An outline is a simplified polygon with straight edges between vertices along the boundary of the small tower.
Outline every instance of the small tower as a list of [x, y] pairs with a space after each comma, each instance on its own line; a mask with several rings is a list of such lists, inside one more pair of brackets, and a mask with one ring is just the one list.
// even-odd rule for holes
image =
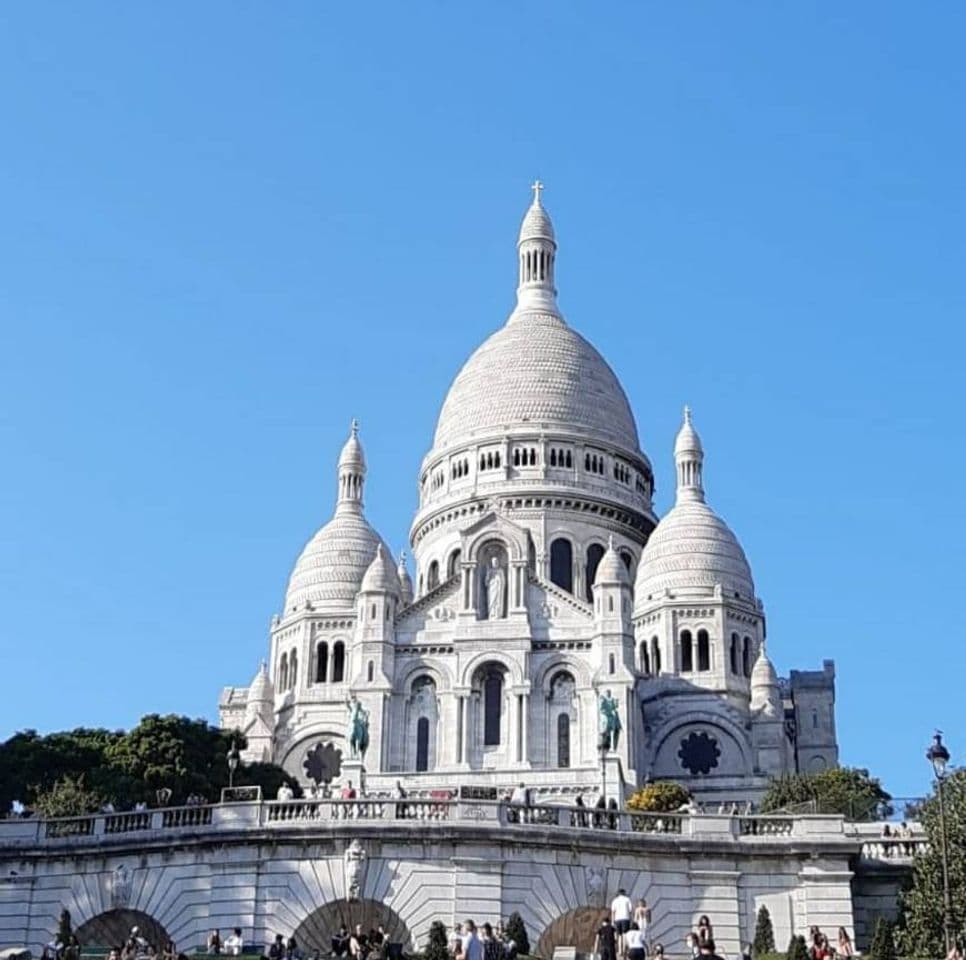
[[559, 315], [554, 284], [554, 271], [557, 246], [552, 222], [541, 201], [542, 184], [538, 179], [532, 186], [534, 194], [532, 203], [522, 222], [518, 240], [518, 260], [519, 264], [516, 312], [530, 310]]
[[414, 596], [413, 584], [406, 563], [407, 557], [406, 550], [401, 550], [397, 570], [397, 574], [400, 586], [400, 607], [405, 607], [409, 605], [413, 602]]
[[704, 502], [705, 498], [703, 483], [703, 465], [704, 453], [700, 438], [693, 426], [690, 406], [684, 406], [684, 421], [676, 438], [674, 450], [677, 478], [677, 486], [676, 503], [691, 501]]
[[247, 762], [268, 762], [272, 761], [274, 728], [274, 688], [268, 673], [266, 663], [262, 661], [259, 669], [248, 690], [243, 727], [243, 732], [248, 743], [241, 757]]
[[342, 449], [338, 462], [338, 493], [336, 514], [361, 513], [363, 506], [363, 493], [366, 470], [366, 464], [363, 449], [358, 437], [359, 427], [358, 420], [352, 419], [350, 427], [350, 435]]
[[784, 730], [784, 714], [780, 689], [776, 672], [766, 652], [763, 640], [751, 676], [751, 699], [752, 739], [756, 772], [773, 776], [788, 772], [791, 766], [789, 745]]
[[383, 683], [389, 685], [392, 672], [392, 649], [394, 621], [399, 599], [396, 571], [391, 558], [379, 543], [374, 557], [363, 578], [358, 595], [358, 615], [357, 632], [359, 660], [354, 666], [356, 679], [368, 684]]
[[613, 537], [610, 537], [608, 547], [598, 565], [593, 585], [594, 611], [598, 630], [602, 635], [631, 636], [631, 586], [629, 573], [614, 546]]

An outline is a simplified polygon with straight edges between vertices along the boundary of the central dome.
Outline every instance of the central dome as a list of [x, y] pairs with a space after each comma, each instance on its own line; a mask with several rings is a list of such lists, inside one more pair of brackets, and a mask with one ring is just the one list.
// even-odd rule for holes
[[508, 428], [544, 427], [609, 442], [631, 453], [639, 453], [639, 440], [633, 415], [619, 380], [595, 348], [557, 316], [530, 312], [515, 315], [475, 351], [455, 378], [441, 409], [433, 442], [436, 450], [482, 438], [506, 433]]

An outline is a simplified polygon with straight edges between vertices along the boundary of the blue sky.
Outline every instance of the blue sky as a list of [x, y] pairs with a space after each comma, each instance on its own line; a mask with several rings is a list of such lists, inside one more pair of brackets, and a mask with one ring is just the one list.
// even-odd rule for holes
[[683, 403], [690, 402], [705, 443], [708, 496], [745, 544], [768, 615], [770, 650], [781, 672], [836, 659], [842, 761], [870, 767], [896, 795], [927, 788], [925, 749], [934, 726], [945, 729], [956, 760], [966, 746], [961, 716], [964, 544], [963, 366], [966, 244], [964, 11], [958, 6], [761, 4], [212, 4], [25, 4], [0, 8], [0, 637], [4, 678], [0, 738], [21, 727], [127, 726], [149, 710], [213, 717], [221, 685], [247, 682], [267, 648], [267, 629], [300, 546], [332, 511], [335, 459], [352, 416], [360, 418], [369, 462], [368, 515], [397, 552], [405, 543], [416, 500], [416, 476], [448, 384], [464, 360], [513, 306], [516, 228], [538, 175], [558, 231], [560, 301], [568, 319], [608, 357], [625, 386], [658, 477], [658, 509], [667, 509], [672, 491], [671, 446]]

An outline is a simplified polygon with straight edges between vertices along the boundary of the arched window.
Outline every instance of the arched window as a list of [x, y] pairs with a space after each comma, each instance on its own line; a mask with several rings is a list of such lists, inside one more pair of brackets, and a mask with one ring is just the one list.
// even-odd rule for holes
[[431, 591], [437, 587], [439, 583], [439, 565], [438, 561], [434, 560], [429, 565], [427, 576], [427, 591]]
[[693, 655], [692, 636], [689, 630], [683, 630], [680, 635], [681, 663], [681, 672], [693, 672]]
[[565, 464], [567, 468], [572, 468], [572, 456], [570, 451], [568, 450], [566, 453], [565, 461], [566, 459], [566, 464]]
[[374, 662], [369, 659], [367, 667], [367, 681], [371, 683], [374, 678]]
[[288, 659], [287, 654], [282, 654], [279, 664], [278, 673], [278, 687], [279, 691], [284, 691], [288, 689]]
[[615, 656], [612, 652], [609, 656], [608, 665], [610, 674], [614, 674], [616, 666]]
[[296, 650], [294, 649], [290, 652], [289, 665], [289, 688], [292, 689], [296, 688], [298, 681], [298, 659]]
[[498, 746], [501, 741], [501, 723], [503, 692], [503, 676], [501, 670], [492, 666], [485, 676], [483, 687], [484, 713], [484, 746]]
[[570, 718], [567, 712], [560, 712], [557, 717], [557, 766], [561, 768], [570, 768]]
[[447, 564], [447, 579], [451, 578], [455, 576], [459, 570], [459, 565], [461, 557], [461, 549], [455, 549], [450, 555]]
[[626, 551], [620, 551], [620, 557], [627, 571], [630, 572], [632, 567], [633, 559], [632, 555]]
[[751, 639], [746, 635], [743, 640], [742, 653], [742, 672], [745, 677], [750, 677], [751, 671]]
[[639, 668], [643, 674], [648, 675], [650, 674], [650, 657], [648, 652], [647, 641], [641, 641], [639, 648]]
[[737, 633], [732, 633], [730, 645], [730, 670], [733, 675], [739, 675], [738, 659], [739, 655], [739, 638]]
[[654, 675], [659, 675], [661, 672], [661, 654], [659, 641], [656, 636], [651, 639], [651, 659]]
[[708, 632], [702, 629], [698, 631], [697, 636], [697, 668], [699, 672], [710, 671], [710, 644]]
[[513, 460], [514, 466], [519, 467], [520, 465], [520, 452], [519, 448], [515, 448], [514, 451]]
[[557, 459], [556, 452], [555, 448], [551, 448], [550, 453], [550, 466], [555, 467], [557, 466]]
[[334, 645], [333, 649], [332, 678], [332, 683], [340, 683], [344, 681], [345, 667], [345, 647], [343, 641], [337, 641]]
[[429, 735], [430, 729], [428, 717], [420, 717], [417, 722], [416, 733], [416, 772], [423, 772], [427, 771], [429, 767]]
[[570, 541], [563, 538], [558, 538], [551, 543], [550, 558], [550, 581], [568, 592], [573, 592], [573, 550]]
[[587, 551], [586, 592], [588, 601], [593, 602], [594, 597], [593, 592], [593, 584], [599, 564], [604, 555], [604, 548], [598, 544], [591, 544]]
[[328, 645], [325, 641], [317, 644], [316, 655], [316, 683], [323, 683], [327, 681], [328, 663]]

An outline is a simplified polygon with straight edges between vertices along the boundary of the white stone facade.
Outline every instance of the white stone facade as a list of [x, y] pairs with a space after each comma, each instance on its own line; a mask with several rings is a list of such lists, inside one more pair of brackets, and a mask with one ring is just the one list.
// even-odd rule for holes
[[556, 237], [538, 191], [519, 231], [517, 304], [507, 321], [466, 361], [443, 403], [433, 442], [420, 470], [418, 507], [410, 532], [415, 570], [412, 576], [367, 522], [362, 506], [367, 465], [355, 424], [338, 461], [336, 513], [309, 541], [294, 568], [281, 612], [272, 621], [268, 664], [249, 688], [228, 687], [220, 700], [221, 723], [247, 733], [249, 758], [272, 759], [306, 782], [305, 754], [319, 744], [331, 743], [349, 758], [347, 701], [357, 700], [368, 713], [369, 743], [364, 762], [369, 788], [379, 789], [401, 780], [409, 791], [471, 785], [505, 788], [523, 780], [543, 794], [570, 793], [600, 785], [599, 702], [608, 692], [618, 701], [622, 732], [613, 755], [627, 787], [651, 777], [682, 780], [704, 800], [755, 800], [771, 775], [837, 763], [834, 715], [834, 665], [779, 680], [765, 654], [765, 617], [746, 558], [735, 536], [705, 502], [702, 444], [687, 413], [675, 446], [677, 503], [659, 523], [652, 504], [654, 475], [621, 384], [599, 353], [564, 321], [555, 298]]

